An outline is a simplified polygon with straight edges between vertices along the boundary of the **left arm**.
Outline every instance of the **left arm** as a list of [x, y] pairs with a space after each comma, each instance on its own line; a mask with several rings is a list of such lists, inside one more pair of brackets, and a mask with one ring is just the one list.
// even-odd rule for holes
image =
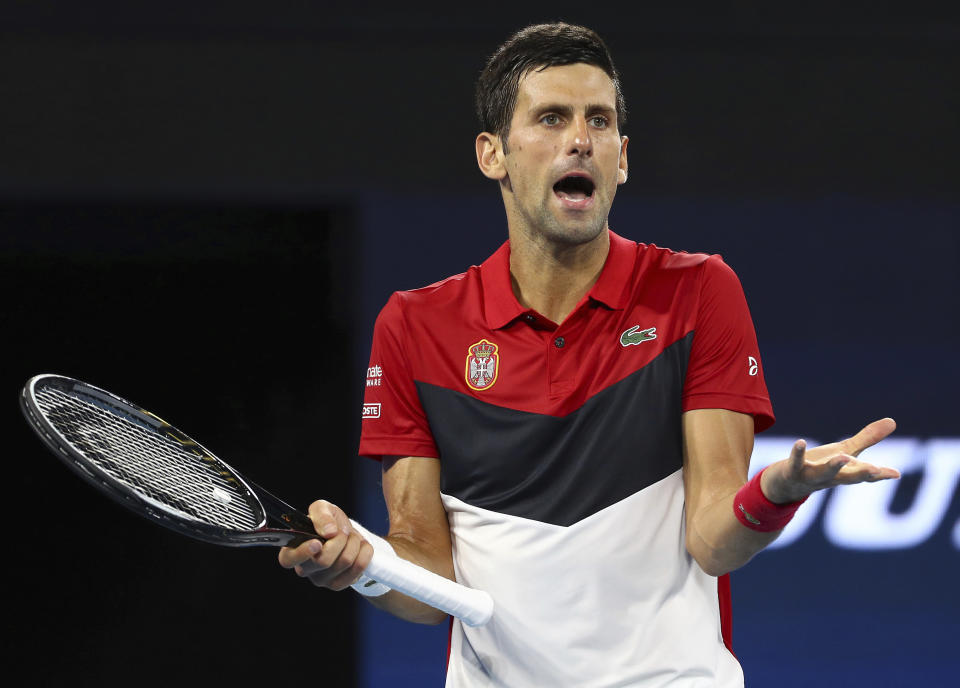
[[[754, 437], [752, 416], [722, 409], [698, 409], [683, 413], [684, 464], [683, 471], [685, 496], [686, 548], [707, 574], [718, 576], [742, 566], [777, 537], [781, 531], [769, 532], [754, 531], [741, 524], [733, 512], [734, 497], [746, 481]], [[856, 458], [863, 450], [887, 437], [895, 428], [894, 420], [887, 418], [870, 424], [854, 436], [843, 441], [818, 447], [808, 452], [802, 439], [796, 442], [789, 458], [772, 464], [761, 476], [761, 489], [769, 501], [784, 504], [802, 499], [813, 492], [842, 484], [869, 482], [900, 477], [895, 469], [875, 467]]]

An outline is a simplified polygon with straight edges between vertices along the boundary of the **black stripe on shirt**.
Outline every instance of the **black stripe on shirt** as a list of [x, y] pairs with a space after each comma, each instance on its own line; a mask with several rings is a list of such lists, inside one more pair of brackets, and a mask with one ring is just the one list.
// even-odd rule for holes
[[484, 509], [567, 527], [667, 477], [682, 466], [681, 396], [693, 337], [692, 331], [666, 349], [650, 363], [590, 398], [579, 409], [561, 418], [495, 406], [463, 393], [417, 381], [418, 392], [439, 451], [442, 467], [441, 488], [443, 493]]

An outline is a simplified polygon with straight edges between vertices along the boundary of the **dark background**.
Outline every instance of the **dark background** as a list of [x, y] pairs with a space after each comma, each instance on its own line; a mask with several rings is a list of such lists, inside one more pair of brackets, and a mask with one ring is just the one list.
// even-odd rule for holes
[[[472, 84], [486, 57], [509, 33], [533, 21], [564, 19], [597, 28], [616, 56], [629, 106], [630, 182], [620, 190], [610, 225], [633, 240], [720, 254], [740, 273], [756, 322], [781, 435], [836, 439], [877, 416], [892, 415], [908, 437], [957, 436], [960, 191], [960, 23], [937, 2], [889, 11], [874, 2], [764, 8], [741, 2], [680, 10], [636, 3], [626, 10], [554, 2], [548, 10], [519, 3], [460, 10], [421, 5], [219, 2], [120, 3], [94, 0], [85, 3], [5, 2], [0, 5], [0, 264], [5, 302], [0, 318], [8, 354], [0, 378], [9, 402], [2, 421], [12, 473], [11, 613], [5, 614], [9, 671], [45, 686], [65, 682], [159, 685], [194, 675], [249, 683], [260, 676], [343, 685], [426, 685], [443, 671], [443, 629], [419, 634], [360, 609], [353, 597], [314, 591], [275, 565], [273, 551], [211, 549], [138, 521], [92, 493], [45, 452], [17, 416], [15, 394], [29, 375], [54, 371], [88, 380], [141, 403], [191, 433], [230, 463], [297, 505], [324, 496], [364, 515], [380, 531], [375, 467], [355, 461], [359, 399], [373, 318], [391, 290], [420, 286], [480, 262], [506, 237], [498, 191], [474, 167]], [[736, 641], [750, 684], [908, 685], [920, 675], [933, 684], [958, 668], [945, 643], [958, 632], [957, 552], [948, 535], [959, 514], [956, 494], [942, 528], [919, 549], [863, 554], [839, 550], [816, 535], [759, 558], [734, 578]]]

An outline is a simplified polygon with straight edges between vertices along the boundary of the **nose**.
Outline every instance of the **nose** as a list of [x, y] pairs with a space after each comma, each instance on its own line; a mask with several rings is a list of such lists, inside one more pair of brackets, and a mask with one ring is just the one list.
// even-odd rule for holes
[[574, 120], [570, 129], [570, 136], [569, 155], [588, 156], [592, 155], [592, 140], [586, 118], [582, 116], [577, 116]]

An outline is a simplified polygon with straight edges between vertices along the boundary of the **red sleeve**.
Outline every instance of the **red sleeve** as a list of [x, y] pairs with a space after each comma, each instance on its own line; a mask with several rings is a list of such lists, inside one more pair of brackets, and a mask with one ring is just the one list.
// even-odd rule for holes
[[367, 372], [359, 455], [379, 459], [383, 456], [404, 456], [439, 457], [438, 452], [419, 398], [413, 378], [401, 299], [395, 292], [382, 310], [375, 323], [370, 361]]
[[717, 256], [711, 256], [702, 266], [699, 297], [693, 341], [684, 387], [683, 411], [707, 408], [721, 408], [748, 414], [754, 416], [755, 432], [762, 432], [775, 422], [765, 380], [756, 335], [742, 287], [735, 273]]

